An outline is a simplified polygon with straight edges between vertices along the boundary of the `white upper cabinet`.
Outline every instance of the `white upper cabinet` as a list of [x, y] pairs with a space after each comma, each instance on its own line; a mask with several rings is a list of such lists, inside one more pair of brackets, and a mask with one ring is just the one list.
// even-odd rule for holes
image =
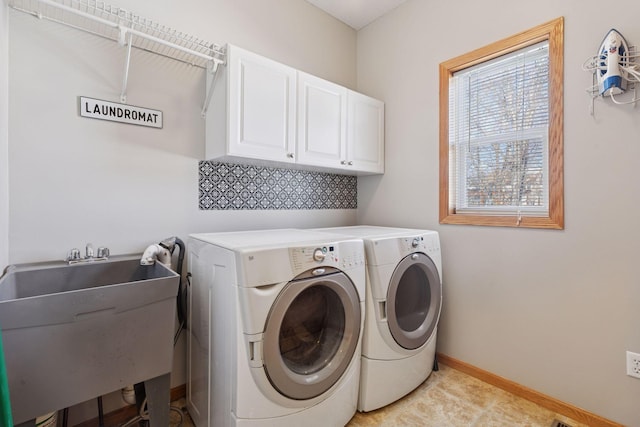
[[384, 174], [384, 103], [378, 100], [353, 91], [349, 91], [348, 100], [349, 117], [347, 154], [348, 164], [361, 173]]
[[382, 102], [350, 90], [344, 87], [300, 71], [234, 46], [227, 45], [227, 65], [219, 69], [206, 117], [206, 159], [239, 162], [268, 162], [276, 166], [285, 166], [350, 174], [378, 174], [384, 172], [384, 106]]
[[334, 168], [346, 165], [347, 146], [347, 89], [339, 85], [302, 72], [298, 72], [298, 116], [297, 159], [299, 163]]
[[227, 66], [220, 69], [206, 119], [206, 158], [240, 161], [244, 158], [291, 163], [295, 163], [296, 70], [292, 68], [234, 46], [227, 46]]

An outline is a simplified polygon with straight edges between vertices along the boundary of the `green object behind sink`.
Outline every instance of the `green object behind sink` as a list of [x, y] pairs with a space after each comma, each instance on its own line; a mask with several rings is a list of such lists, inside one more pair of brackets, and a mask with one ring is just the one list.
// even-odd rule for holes
[[8, 386], [5, 363], [1, 333], [0, 336], [0, 427], [12, 427], [13, 425]]

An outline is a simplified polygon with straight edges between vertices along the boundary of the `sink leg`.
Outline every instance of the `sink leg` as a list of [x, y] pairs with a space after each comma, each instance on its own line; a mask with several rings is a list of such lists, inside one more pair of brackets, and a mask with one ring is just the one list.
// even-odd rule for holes
[[149, 415], [149, 419], [151, 427], [169, 427], [170, 399], [170, 374], [169, 373], [144, 381]]

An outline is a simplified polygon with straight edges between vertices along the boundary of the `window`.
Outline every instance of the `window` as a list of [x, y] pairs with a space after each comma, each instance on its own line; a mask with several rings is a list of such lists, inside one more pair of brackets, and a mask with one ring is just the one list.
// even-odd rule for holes
[[440, 222], [444, 224], [463, 224], [562, 229], [564, 225], [563, 196], [563, 18], [548, 23], [440, 64]]

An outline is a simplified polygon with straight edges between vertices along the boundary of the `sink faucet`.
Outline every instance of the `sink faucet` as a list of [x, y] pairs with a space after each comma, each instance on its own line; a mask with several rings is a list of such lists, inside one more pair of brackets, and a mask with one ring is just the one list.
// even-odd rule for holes
[[86, 254], [85, 259], [93, 259], [94, 257], [94, 251], [93, 246], [91, 243], [87, 243], [85, 251]]
[[73, 264], [83, 262], [99, 261], [103, 260], [107, 260], [110, 254], [109, 249], [105, 247], [99, 247], [97, 251], [97, 256], [95, 256], [93, 245], [91, 243], [87, 243], [85, 250], [85, 255], [84, 259], [80, 254], [80, 250], [78, 248], [74, 248], [70, 250], [66, 259], [65, 260], [69, 264]]

